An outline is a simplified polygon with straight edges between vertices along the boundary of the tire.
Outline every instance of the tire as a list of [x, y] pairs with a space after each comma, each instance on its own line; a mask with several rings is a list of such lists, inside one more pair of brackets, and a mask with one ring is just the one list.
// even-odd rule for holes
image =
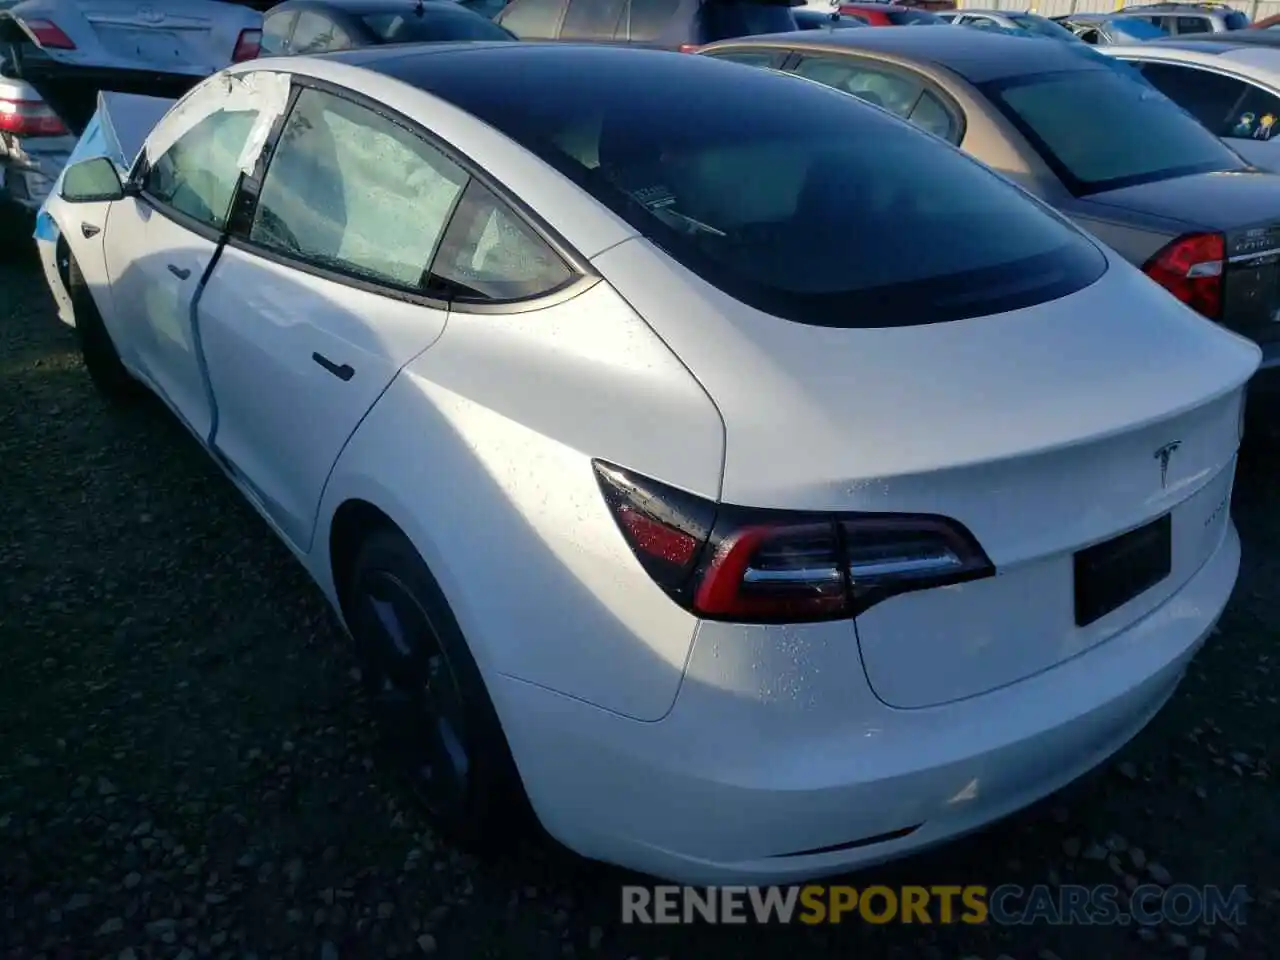
[[[23, 207], [0, 195], [0, 264], [24, 264], [34, 260], [36, 246], [32, 236], [35, 222], [34, 214]], [[0, 171], [0, 181], [4, 174]], [[4, 188], [0, 186], [1, 195]]]
[[478, 667], [437, 582], [408, 539], [397, 529], [385, 526], [370, 533], [359, 548], [349, 580], [344, 607], [364, 685], [374, 705], [389, 760], [443, 832], [462, 847], [476, 853], [494, 853], [501, 843], [519, 840], [534, 820], [508, 745]]
[[63, 278], [72, 303], [77, 334], [84, 364], [98, 392], [106, 399], [114, 403], [128, 403], [137, 399], [142, 392], [141, 386], [123, 366], [106, 327], [80, 272], [79, 268], [64, 239], [60, 239], [56, 251], [59, 273]]

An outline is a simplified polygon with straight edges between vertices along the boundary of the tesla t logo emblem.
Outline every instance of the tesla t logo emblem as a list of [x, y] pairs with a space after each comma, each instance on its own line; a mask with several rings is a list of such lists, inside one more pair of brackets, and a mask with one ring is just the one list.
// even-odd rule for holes
[[1181, 440], [1168, 443], [1156, 450], [1153, 456], [1160, 461], [1161, 479], [1161, 485], [1163, 489], [1167, 486], [1167, 477], [1169, 464], [1172, 456], [1181, 446]]

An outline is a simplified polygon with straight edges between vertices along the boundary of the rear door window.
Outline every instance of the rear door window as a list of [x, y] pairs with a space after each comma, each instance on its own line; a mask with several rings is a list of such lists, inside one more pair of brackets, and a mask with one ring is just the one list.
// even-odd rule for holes
[[563, 287], [576, 277], [574, 273], [551, 248], [487, 188], [472, 179], [450, 221], [432, 266], [432, 283], [443, 288], [442, 292], [456, 303], [500, 303], [528, 299], [549, 293]]
[[1165, 63], [1145, 62], [1141, 69], [1143, 78], [1188, 112], [1217, 136], [1224, 136], [1241, 112], [1236, 108], [1247, 90], [1244, 82], [1216, 73], [1191, 67]]
[[1280, 98], [1271, 92], [1252, 85], [1247, 85], [1245, 95], [1235, 108], [1235, 115], [1230, 117], [1221, 136], [1239, 139], [1270, 140], [1280, 131]]
[[289, 48], [289, 37], [298, 18], [298, 13], [293, 10], [264, 17], [261, 45], [262, 56], [280, 55], [287, 52]]
[[924, 84], [918, 80], [899, 73], [869, 68], [861, 61], [850, 58], [831, 58], [819, 56], [804, 56], [793, 69], [794, 74], [853, 95], [865, 101], [888, 110], [904, 118], [911, 114], [924, 88]]
[[422, 16], [411, 13], [385, 13], [364, 15], [360, 20], [383, 43], [390, 43], [512, 40], [513, 36], [497, 24], [472, 13], [460, 5], [456, 8], [436, 3], [437, 8]]
[[926, 90], [922, 94], [908, 118], [914, 124], [937, 136], [954, 143], [959, 142], [959, 129], [954, 117], [938, 98]]
[[300, 15], [290, 45], [290, 52], [297, 54], [311, 54], [348, 48], [351, 42], [349, 36], [329, 17], [306, 9]]
[[570, 0], [559, 35], [561, 40], [612, 41], [621, 35], [625, 39], [626, 31], [624, 16], [628, 0]]
[[1083, 233], [978, 162], [921, 131], [847, 97], [833, 97], [811, 84], [782, 82], [762, 70], [730, 70], [656, 68], [645, 76], [645, 97], [634, 94], [634, 73], [600, 70], [589, 84], [542, 74], [538, 98], [512, 97], [506, 86], [447, 82], [437, 92], [534, 152], [631, 225], [660, 251], [726, 294], [761, 311], [798, 322], [835, 327], [878, 327], [943, 322], [1011, 310], [1063, 296], [1095, 281], [1107, 269], [1103, 254]]
[[443, 231], [469, 177], [462, 169], [416, 135], [383, 116], [351, 102], [314, 89], [306, 89], [299, 95], [270, 162], [249, 234], [250, 241], [302, 263], [372, 282], [411, 290], [420, 289]]
[[925, 11], [890, 9], [885, 15], [889, 22], [894, 25], [923, 25], [938, 24], [943, 22], [933, 14]]
[[566, 0], [516, 0], [506, 7], [495, 21], [521, 39], [533, 39], [544, 40], [557, 38], [565, 12]]
[[1187, 112], [1144, 81], [1123, 69], [1090, 67], [1086, 69], [1024, 75], [980, 85], [980, 89], [1018, 129], [1073, 193], [1081, 195], [1200, 172], [1242, 170], [1244, 162]]

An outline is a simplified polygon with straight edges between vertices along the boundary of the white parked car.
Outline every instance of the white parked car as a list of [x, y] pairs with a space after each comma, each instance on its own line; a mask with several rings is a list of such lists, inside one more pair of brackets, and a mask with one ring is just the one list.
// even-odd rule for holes
[[423, 799], [460, 836], [496, 837], [525, 797], [552, 836], [582, 854], [688, 882], [763, 882], [825, 874], [906, 854], [1002, 817], [1080, 776], [1134, 736], [1169, 697], [1230, 597], [1240, 552], [1229, 512], [1245, 385], [1259, 364], [1258, 347], [1202, 318], [1053, 211], [939, 139], [826, 87], [708, 58], [603, 46], [497, 43], [260, 60], [208, 80], [158, 121], [124, 181], [107, 157], [74, 164], [47, 210], [61, 231], [41, 243], [55, 287], [66, 282], [89, 373], [110, 398], [150, 389], [172, 409], [309, 571], [341, 616]]
[[[1146, 80], [1191, 114], [1250, 163], [1267, 171], [1280, 172], [1280, 63], [1280, 49], [1248, 42], [1232, 43], [1229, 34], [1220, 41], [1172, 38], [1153, 43], [1101, 46], [1098, 51], [1123, 60], [1139, 70]], [[1256, 31], [1233, 31], [1251, 35]]]

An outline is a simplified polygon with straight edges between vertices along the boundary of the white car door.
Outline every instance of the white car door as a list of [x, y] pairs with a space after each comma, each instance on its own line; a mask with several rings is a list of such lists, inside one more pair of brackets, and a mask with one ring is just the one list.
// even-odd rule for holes
[[373, 111], [330, 93], [304, 87], [283, 128], [267, 168], [250, 224], [237, 224], [198, 302], [198, 324], [217, 414], [213, 449], [284, 535], [301, 550], [309, 548], [317, 508], [331, 467], [357, 425], [403, 366], [442, 335], [448, 314], [445, 302], [424, 297], [424, 284], [434, 253], [468, 182], [468, 174], [423, 139]]
[[239, 158], [258, 114], [214, 85], [208, 85], [165, 118], [147, 140], [136, 176], [137, 193], [113, 204], [105, 249], [115, 308], [117, 342], [127, 363], [143, 376], [198, 436], [206, 439], [211, 429], [213, 413], [203, 372], [193, 310], [196, 294], [217, 252], [240, 175]]

